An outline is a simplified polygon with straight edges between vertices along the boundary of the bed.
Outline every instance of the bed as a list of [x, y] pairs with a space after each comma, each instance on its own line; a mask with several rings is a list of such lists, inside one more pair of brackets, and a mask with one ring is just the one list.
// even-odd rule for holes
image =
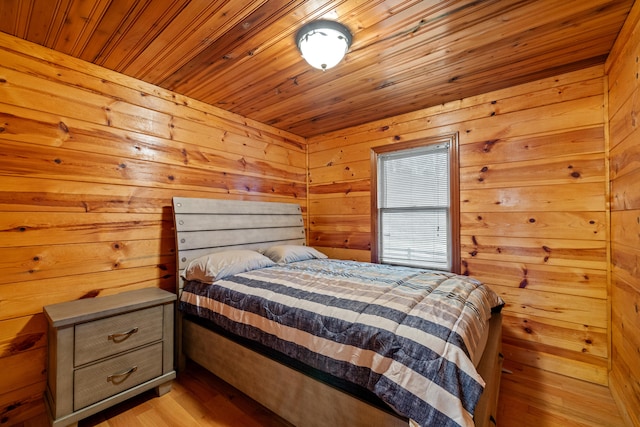
[[[296, 426], [359, 426], [494, 425], [502, 362], [500, 298], [474, 279], [447, 273], [330, 259], [306, 245], [304, 222], [298, 204], [175, 197], [173, 203], [177, 250], [179, 308], [177, 323], [179, 371], [188, 357]], [[434, 308], [421, 300], [436, 298], [436, 306], [450, 318], [448, 304], [466, 314], [437, 323], [427, 317]], [[475, 323], [470, 321], [474, 316], [487, 321]], [[399, 304], [408, 301], [411, 308], [403, 309]], [[364, 339], [364, 343], [354, 343], [354, 336]], [[366, 326], [353, 334], [354, 325]], [[452, 291], [460, 288], [465, 299]]]

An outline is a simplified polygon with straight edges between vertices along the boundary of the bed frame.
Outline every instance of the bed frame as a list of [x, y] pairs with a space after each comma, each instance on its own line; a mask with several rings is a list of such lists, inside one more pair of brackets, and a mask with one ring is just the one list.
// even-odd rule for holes
[[[178, 311], [177, 320], [177, 351], [178, 371], [183, 370], [187, 357], [296, 426], [406, 427], [409, 420], [400, 417], [391, 410], [376, 407], [360, 399], [269, 358], [185, 318]], [[306, 244], [305, 229], [300, 206], [296, 204], [174, 197], [173, 204], [177, 249], [177, 292], [179, 297], [183, 285], [181, 274], [189, 261], [204, 254], [231, 249], [261, 249], [277, 244]], [[474, 419], [476, 427], [496, 426], [496, 412], [502, 363], [501, 344], [501, 314], [494, 314], [490, 322], [489, 338], [477, 370], [487, 383], [476, 409]]]

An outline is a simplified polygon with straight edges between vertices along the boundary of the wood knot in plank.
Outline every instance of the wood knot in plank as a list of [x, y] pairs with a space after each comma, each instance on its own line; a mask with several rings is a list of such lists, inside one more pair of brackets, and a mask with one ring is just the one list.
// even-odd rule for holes
[[100, 295], [100, 290], [92, 290], [86, 293], [78, 299], [83, 299], [94, 298]]
[[395, 85], [395, 82], [391, 81], [392, 82], [384, 82], [378, 86], [377, 85], [376, 90], [384, 89], [385, 88]]
[[25, 351], [30, 349], [34, 347], [43, 337], [45, 333], [36, 333], [32, 334], [29, 334], [15, 339], [11, 344], [9, 348], [9, 354], [13, 354]]
[[490, 152], [493, 147], [498, 141], [497, 139], [493, 139], [495, 140], [490, 140], [486, 141], [482, 151], [486, 153]]
[[461, 260], [461, 264], [464, 270], [461, 273], [461, 275], [470, 276], [470, 272], [468, 268], [468, 263], [465, 259]]

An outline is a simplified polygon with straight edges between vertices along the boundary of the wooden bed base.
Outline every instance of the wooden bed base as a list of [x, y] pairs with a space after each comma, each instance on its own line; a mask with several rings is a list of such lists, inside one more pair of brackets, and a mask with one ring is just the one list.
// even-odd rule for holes
[[[361, 400], [258, 353], [228, 339], [202, 326], [183, 319], [183, 354], [272, 411], [296, 426], [322, 427], [329, 426], [372, 427], [408, 427], [408, 420], [373, 406]], [[490, 427], [496, 425], [496, 412], [502, 362], [500, 351], [501, 335], [501, 314], [494, 314], [491, 323], [491, 330], [485, 351], [478, 367], [480, 375], [488, 382], [477, 406], [474, 419], [476, 427]]]
[[[192, 360], [296, 426], [406, 427], [409, 420], [383, 410], [323, 382], [317, 380], [186, 319], [178, 312], [177, 333], [178, 369], [182, 370], [186, 357]], [[178, 249], [178, 278], [190, 259], [205, 253], [233, 248], [248, 248], [257, 249], [280, 243], [304, 244], [304, 226], [298, 205], [279, 203], [251, 202], [205, 199], [174, 198], [174, 216]], [[478, 367], [479, 372], [487, 384], [476, 409], [474, 420], [477, 427], [496, 426], [496, 413], [502, 363], [501, 344], [501, 314], [494, 314], [491, 320], [488, 342]], [[183, 282], [179, 278], [177, 292], [181, 292]]]

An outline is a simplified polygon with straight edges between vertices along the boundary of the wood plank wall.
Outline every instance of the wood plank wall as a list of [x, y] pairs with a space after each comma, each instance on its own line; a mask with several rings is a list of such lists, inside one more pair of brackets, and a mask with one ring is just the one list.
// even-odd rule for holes
[[636, 2], [607, 61], [609, 105], [608, 112], [610, 127], [611, 242], [612, 278], [611, 283], [612, 328], [612, 369], [610, 375], [610, 388], [617, 401], [621, 403], [621, 412], [629, 425], [640, 426], [640, 184], [640, 124], [637, 119], [640, 105], [640, 3]]
[[[309, 141], [309, 192], [307, 201], [304, 139], [240, 117], [0, 33], [0, 260], [0, 412], [0, 424], [10, 425], [42, 412], [46, 342], [42, 306], [53, 302], [103, 295], [146, 286], [174, 288], [174, 248], [169, 199], [174, 195], [299, 202], [308, 211], [310, 243], [339, 258], [370, 259], [370, 184], [369, 157], [371, 147], [459, 131], [461, 146], [462, 267], [465, 272], [486, 281], [507, 300], [504, 339], [505, 356], [527, 365], [606, 385], [608, 364], [612, 362], [611, 389], [627, 409], [640, 407], [639, 337], [638, 226], [640, 216], [637, 151], [638, 56], [640, 37], [636, 32], [637, 6], [626, 44], [621, 44], [607, 64], [610, 75], [608, 105], [604, 96], [607, 81], [602, 67], [590, 68], [318, 137]], [[612, 274], [611, 301], [607, 298], [608, 204], [607, 174], [611, 175]], [[607, 171], [607, 110], [611, 129], [611, 169]], [[626, 409], [631, 423], [640, 424], [637, 412]], [[609, 359], [609, 335], [613, 336], [613, 352]]]
[[46, 326], [41, 307], [55, 302], [100, 296], [151, 285], [173, 291], [175, 284], [175, 249], [171, 209], [171, 196], [209, 197], [298, 202], [306, 210], [306, 155], [305, 140], [124, 76], [0, 33], [0, 425], [11, 425], [44, 411], [42, 396], [45, 386]]
[[602, 65], [550, 78], [313, 138], [309, 139], [309, 243], [334, 256], [363, 260], [370, 258], [370, 152], [372, 147], [419, 139], [427, 136], [459, 132], [460, 156], [462, 271], [486, 282], [505, 299], [504, 356], [520, 363], [600, 384], [607, 384], [609, 357], [609, 327], [607, 285], [608, 255], [607, 174], [605, 156], [605, 78]]

